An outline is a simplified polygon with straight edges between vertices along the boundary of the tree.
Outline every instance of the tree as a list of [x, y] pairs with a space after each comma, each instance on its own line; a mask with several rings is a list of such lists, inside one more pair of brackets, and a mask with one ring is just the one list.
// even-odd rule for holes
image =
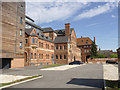
[[111, 53], [110, 58], [118, 58], [118, 55], [116, 54], [112, 54]]
[[98, 56], [96, 57], [101, 58], [105, 58], [106, 57], [105, 54], [98, 54]]
[[94, 41], [93, 43], [92, 41], [91, 50], [91, 57], [93, 58], [97, 57], [97, 46]]

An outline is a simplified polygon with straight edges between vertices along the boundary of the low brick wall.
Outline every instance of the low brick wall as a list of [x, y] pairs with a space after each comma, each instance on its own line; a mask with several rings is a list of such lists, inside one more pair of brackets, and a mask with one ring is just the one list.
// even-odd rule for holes
[[24, 58], [13, 58], [15, 59], [11, 60], [11, 68], [24, 67]]
[[108, 60], [114, 61], [118, 61], [118, 58], [98, 58], [94, 59], [88, 59], [88, 63], [92, 62], [93, 63], [99, 62], [102, 63], [106, 62]]

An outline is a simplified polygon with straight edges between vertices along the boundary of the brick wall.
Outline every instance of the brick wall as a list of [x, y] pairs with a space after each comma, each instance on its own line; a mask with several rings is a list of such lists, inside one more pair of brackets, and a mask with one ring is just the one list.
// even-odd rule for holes
[[106, 62], [108, 60], [114, 61], [118, 61], [118, 59], [116, 58], [99, 58], [95, 59], [88, 59], [88, 63], [93, 62], [93, 63], [100, 62]]

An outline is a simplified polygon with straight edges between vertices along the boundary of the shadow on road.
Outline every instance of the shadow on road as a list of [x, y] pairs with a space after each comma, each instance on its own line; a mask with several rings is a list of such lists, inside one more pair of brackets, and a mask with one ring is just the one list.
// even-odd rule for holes
[[74, 78], [70, 81], [66, 83], [69, 84], [79, 85], [91, 87], [100, 88], [102, 90], [104, 90], [104, 83], [103, 79], [88, 79], [84, 78], [86, 79], [80, 78]]

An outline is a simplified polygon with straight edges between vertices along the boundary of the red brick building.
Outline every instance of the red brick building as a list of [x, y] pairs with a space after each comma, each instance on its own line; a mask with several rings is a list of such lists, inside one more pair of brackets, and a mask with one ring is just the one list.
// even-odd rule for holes
[[[77, 45], [81, 50], [82, 61], [85, 62], [87, 62], [87, 60], [91, 55], [90, 51], [91, 53], [91, 46], [93, 41], [88, 37], [80, 37], [82, 38], [77, 38]], [[94, 43], [95, 41], [95, 36], [94, 38]]]
[[[70, 24], [65, 24], [65, 29], [59, 30], [54, 30], [50, 27], [44, 28], [42, 28], [34, 24], [33, 20], [32, 19], [29, 23], [27, 19], [26, 22], [25, 39], [26, 42], [25, 47], [25, 65], [37, 65], [54, 64], [67, 64], [72, 61], [78, 60], [81, 61], [81, 51], [77, 46], [76, 34], [75, 33], [74, 28], [70, 28]], [[31, 18], [25, 17], [29, 19]], [[35, 39], [35, 43], [34, 41]]]
[[77, 40], [74, 28], [70, 28], [70, 23], [66, 23], [68, 24], [65, 24], [65, 29], [55, 30], [57, 34], [57, 38], [56, 36], [54, 43], [55, 43], [55, 49], [54, 53], [55, 51], [55, 56], [54, 61], [59, 64], [68, 64], [70, 62], [74, 61], [78, 60], [76, 61], [81, 61], [81, 51], [77, 46]]

